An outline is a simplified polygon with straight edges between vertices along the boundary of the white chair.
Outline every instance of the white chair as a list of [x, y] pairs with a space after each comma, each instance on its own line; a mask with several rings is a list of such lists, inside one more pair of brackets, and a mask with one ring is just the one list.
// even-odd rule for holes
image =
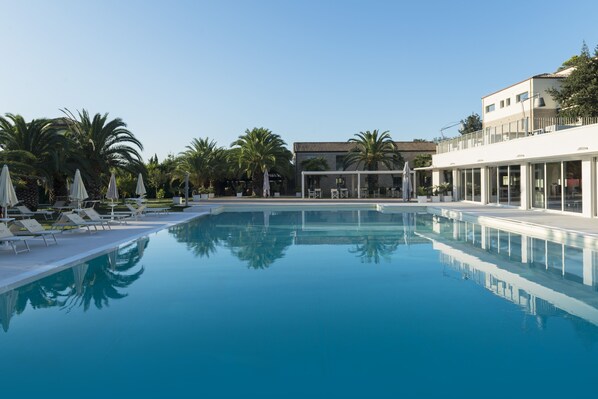
[[339, 199], [339, 190], [337, 189], [331, 189], [331, 199]]
[[97, 231], [98, 230], [97, 226], [101, 226], [105, 230], [106, 223], [102, 222], [86, 221], [79, 216], [78, 214], [74, 213], [63, 213], [61, 217], [57, 222], [53, 224], [53, 227], [57, 227], [63, 230], [67, 227], [74, 227], [79, 228], [86, 227], [89, 233], [92, 233], [91, 226]]
[[96, 222], [107, 223], [113, 222], [118, 223], [122, 223], [126, 224], [127, 215], [120, 214], [110, 215], [102, 215], [98, 213], [95, 209], [91, 208], [85, 208], [81, 210], [84, 215], [92, 221]]
[[[8, 243], [12, 248], [15, 254], [23, 252], [29, 252], [30, 250], [27, 240], [34, 237], [28, 236], [15, 236], [5, 224], [0, 223], [0, 243]], [[17, 242], [21, 242], [25, 245], [25, 249], [17, 250], [16, 245]]]
[[[13, 231], [15, 235], [20, 236], [25, 235], [29, 235], [42, 238], [46, 246], [50, 246], [46, 238], [46, 237], [51, 236], [56, 244], [58, 243], [55, 235], [62, 231], [56, 230], [46, 230], [37, 220], [33, 219], [26, 219], [24, 220], [17, 221], [12, 225], [18, 228], [23, 228], [27, 231]], [[11, 231], [13, 228], [11, 226]]]
[[54, 212], [55, 211], [49, 210], [42, 210], [32, 211], [26, 206], [22, 205], [20, 206], [16, 206], [15, 209], [17, 209], [21, 215], [30, 217], [33, 216], [40, 215], [44, 216], [44, 219], [47, 220], [52, 219]]

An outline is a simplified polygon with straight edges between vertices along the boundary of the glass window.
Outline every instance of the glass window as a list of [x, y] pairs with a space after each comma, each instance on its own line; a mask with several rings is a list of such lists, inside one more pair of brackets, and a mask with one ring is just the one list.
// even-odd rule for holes
[[500, 204], [508, 205], [509, 201], [509, 185], [508, 166], [500, 166], [498, 169], [498, 198]]
[[459, 196], [459, 200], [465, 200], [466, 198], [466, 194], [465, 196], [466, 190], [466, 171], [461, 169], [460, 173], [460, 177]]
[[473, 170], [473, 200], [479, 202], [481, 202], [481, 170], [480, 168], [476, 168], [474, 169]]
[[507, 98], [506, 101], [506, 106], [510, 106], [510, 102], [511, 104], [510, 99], [511, 98]]
[[547, 209], [562, 210], [562, 187], [561, 164], [560, 162], [555, 162], [551, 163], [546, 163], [546, 179], [547, 187], [546, 185], [547, 199]]
[[488, 170], [488, 202], [494, 204], [498, 203], [497, 188], [497, 168], [495, 167], [490, 167]]
[[526, 92], [521, 93], [517, 95], [516, 96], [516, 102], [520, 102], [524, 101], [529, 98], [529, 94], [526, 90]]
[[491, 112], [495, 110], [495, 104], [491, 104], [485, 107], [486, 113], [487, 113]]
[[565, 190], [564, 209], [565, 211], [582, 213], [582, 184], [581, 161], [569, 161], [564, 163], [565, 182], [564, 192]]
[[545, 194], [544, 187], [545, 189], [544, 167], [544, 163], [539, 164], [533, 164], [533, 177], [534, 181], [533, 184], [533, 188], [532, 207], [537, 208], [545, 208]]
[[520, 201], [521, 196], [520, 192], [521, 190], [520, 186], [521, 182], [521, 169], [520, 165], [513, 165], [509, 167], [509, 180], [510, 184], [509, 191], [510, 196], [509, 200], [509, 204], [513, 206], [519, 206], [521, 203], [521, 199]]

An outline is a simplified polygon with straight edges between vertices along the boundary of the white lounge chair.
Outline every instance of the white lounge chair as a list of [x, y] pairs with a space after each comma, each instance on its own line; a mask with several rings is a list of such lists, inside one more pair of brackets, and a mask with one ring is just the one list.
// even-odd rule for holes
[[86, 221], [77, 214], [75, 213], [63, 213], [59, 220], [53, 224], [53, 227], [62, 228], [63, 231], [67, 227], [75, 227], [79, 228], [86, 227], [89, 233], [92, 233], [91, 227], [93, 227], [97, 232], [98, 228], [96, 227], [101, 226], [105, 230], [106, 223], [104, 222]]
[[[11, 229], [15, 235], [20, 236], [25, 235], [29, 235], [42, 238], [46, 246], [50, 246], [46, 238], [47, 237], [51, 236], [55, 244], [58, 243], [55, 235], [62, 231], [56, 230], [46, 230], [37, 220], [33, 219], [24, 219], [26, 220], [15, 221], [11, 227]], [[26, 231], [14, 231], [12, 226], [19, 228], [24, 228]]]
[[146, 205], [142, 205], [138, 207], [137, 208], [130, 204], [125, 204], [129, 211], [115, 211], [114, 214], [117, 215], [125, 215], [129, 217], [135, 218], [137, 221], [138, 217], [143, 216], [144, 212], [146, 208]]
[[22, 205], [20, 206], [16, 206], [15, 209], [18, 210], [21, 215], [30, 217], [38, 215], [40, 215], [44, 216], [44, 219], [47, 220], [52, 219], [54, 212], [55, 211], [49, 210], [42, 210], [32, 211], [26, 206]]
[[146, 206], [143, 212], [146, 214], [168, 214], [170, 210], [170, 208], [168, 207], [148, 207]]
[[[10, 244], [15, 254], [23, 252], [29, 252], [30, 250], [27, 240], [34, 237], [28, 236], [15, 236], [5, 224], [0, 223], [0, 243], [4, 242]], [[16, 242], [21, 242], [25, 245], [25, 249], [18, 251], [16, 247]]]
[[115, 223], [122, 223], [126, 224], [126, 219], [128, 216], [123, 214], [105, 215], [99, 214], [95, 209], [91, 208], [85, 208], [81, 210], [87, 218], [88, 217], [91, 221], [97, 222], [106, 223], [114, 222]]

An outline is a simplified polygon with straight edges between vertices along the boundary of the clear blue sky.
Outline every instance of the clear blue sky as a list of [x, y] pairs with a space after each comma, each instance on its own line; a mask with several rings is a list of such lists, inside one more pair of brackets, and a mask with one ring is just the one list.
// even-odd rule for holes
[[584, 39], [592, 49], [598, 42], [598, 1], [549, 2], [545, 1], [420, 1], [403, 4], [398, 1], [175, 1], [54, 1], [0, 0], [2, 52], [0, 56], [0, 113], [18, 113], [28, 118], [60, 116], [59, 108], [86, 109], [122, 118], [145, 145], [144, 158], [157, 153], [159, 157], [182, 151], [193, 137], [209, 137], [226, 147], [248, 128], [264, 126], [281, 135], [290, 147], [294, 141], [345, 141], [360, 131], [376, 129], [389, 130], [395, 140], [437, 137], [440, 128], [473, 112], [481, 113], [481, 96], [539, 73], [553, 71], [566, 59], [579, 52]]

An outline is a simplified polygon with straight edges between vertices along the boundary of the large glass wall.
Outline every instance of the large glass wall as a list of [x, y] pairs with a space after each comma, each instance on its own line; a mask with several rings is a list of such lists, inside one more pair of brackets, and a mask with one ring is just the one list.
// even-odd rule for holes
[[533, 190], [532, 207], [541, 209], [564, 210], [564, 211], [581, 213], [583, 209], [582, 196], [582, 182], [581, 161], [575, 161], [540, 163], [532, 165], [532, 171], [534, 180], [533, 185]]
[[544, 164], [536, 164], [532, 166], [533, 181], [533, 188], [532, 207], [539, 208], [545, 208], [545, 191], [544, 189], [545, 185], [544, 168]]
[[520, 165], [504, 165], [497, 167], [490, 167], [488, 177], [488, 191], [489, 193], [488, 202], [498, 204], [515, 206], [519, 206], [521, 203], [521, 169]]
[[581, 161], [566, 161], [563, 166], [565, 177], [564, 184], [565, 182], [564, 192], [565, 196], [564, 201], [564, 210], [566, 211], [582, 213], [582, 188], [581, 183], [582, 179], [581, 166]]
[[561, 166], [562, 166], [560, 162], [555, 162], [546, 164], [547, 202], [547, 209], [562, 210], [562, 183]]
[[461, 200], [475, 201], [480, 202], [481, 200], [481, 168], [474, 168], [472, 169], [465, 169], [460, 171], [461, 180], [460, 185], [459, 191]]

